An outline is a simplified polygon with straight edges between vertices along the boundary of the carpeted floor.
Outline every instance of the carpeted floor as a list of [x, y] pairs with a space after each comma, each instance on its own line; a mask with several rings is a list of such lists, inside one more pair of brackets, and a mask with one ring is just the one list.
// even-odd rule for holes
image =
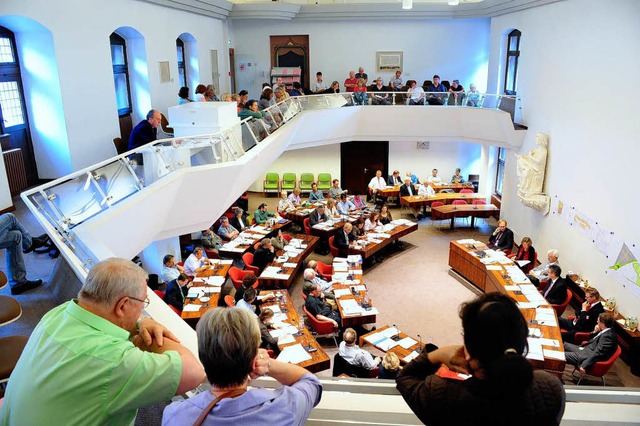
[[[396, 324], [402, 330], [413, 336], [420, 334], [425, 342], [431, 341], [437, 345], [462, 344], [462, 339], [458, 308], [461, 302], [474, 297], [474, 292], [449, 275], [448, 258], [450, 241], [455, 239], [470, 238], [485, 240], [495, 227], [495, 220], [478, 221], [476, 228], [472, 230], [461, 220], [457, 221], [455, 229], [450, 230], [447, 222], [434, 226], [429, 218], [420, 221], [419, 230], [403, 238], [404, 250], [397, 252], [389, 250], [384, 253], [384, 261], [366, 269], [364, 277], [374, 304], [380, 312], [377, 318], [377, 326]], [[42, 287], [16, 297], [23, 307], [23, 316], [17, 321], [0, 329], [0, 336], [15, 334], [29, 335], [41, 317], [55, 305], [51, 293], [52, 286], [64, 286], [65, 282], [47, 283], [56, 263], [45, 254], [30, 254], [25, 256], [30, 279], [42, 278], [45, 282]], [[623, 386], [640, 387], [640, 378], [629, 373], [629, 367], [619, 359], [606, 377], [607, 386]], [[20, 200], [15, 198], [17, 210], [15, 214], [35, 236], [43, 231]], [[250, 213], [254, 211], [260, 203], [267, 202], [270, 210], [274, 210], [277, 203], [276, 197], [263, 198], [261, 194], [250, 194]], [[295, 305], [301, 313], [302, 299], [301, 294], [302, 276], [298, 276], [289, 290]], [[332, 359], [336, 351], [333, 341], [326, 340], [321, 342]], [[403, 217], [410, 218], [409, 211], [391, 208], [394, 218]], [[572, 366], [565, 369], [564, 380], [566, 384], [575, 384], [571, 377]], [[309, 258], [330, 262], [331, 255], [321, 256], [314, 253]], [[233, 293], [233, 287], [229, 281], [223, 289], [223, 294]], [[590, 378], [582, 383], [600, 385], [599, 378]], [[331, 376], [331, 370], [325, 370], [319, 376]], [[7, 286], [0, 294], [11, 294]], [[0, 262], [0, 269], [5, 270], [4, 262]]]

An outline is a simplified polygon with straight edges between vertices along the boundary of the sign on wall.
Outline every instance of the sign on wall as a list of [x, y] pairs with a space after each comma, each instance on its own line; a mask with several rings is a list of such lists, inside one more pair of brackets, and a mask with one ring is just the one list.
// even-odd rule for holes
[[390, 51], [386, 52], [376, 52], [376, 63], [377, 71], [391, 71], [402, 70], [403, 60], [403, 52], [399, 51], [394, 52]]

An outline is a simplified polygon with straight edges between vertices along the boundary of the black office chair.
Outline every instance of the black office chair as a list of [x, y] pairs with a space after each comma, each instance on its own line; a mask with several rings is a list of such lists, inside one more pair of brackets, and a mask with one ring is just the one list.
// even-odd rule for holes
[[363, 367], [355, 366], [350, 364], [337, 352], [334, 357], [333, 364], [333, 371], [332, 373], [333, 377], [337, 377], [343, 374], [356, 378], [373, 378], [377, 377], [379, 367], [369, 370]]

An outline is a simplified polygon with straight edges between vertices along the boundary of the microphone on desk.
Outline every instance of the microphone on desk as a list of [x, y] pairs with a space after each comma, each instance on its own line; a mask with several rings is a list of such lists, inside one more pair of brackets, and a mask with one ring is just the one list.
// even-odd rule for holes
[[422, 342], [421, 335], [419, 334], [417, 334], [417, 336], [419, 339], [419, 347], [415, 350], [417, 353], [421, 353], [422, 352], [424, 348]]

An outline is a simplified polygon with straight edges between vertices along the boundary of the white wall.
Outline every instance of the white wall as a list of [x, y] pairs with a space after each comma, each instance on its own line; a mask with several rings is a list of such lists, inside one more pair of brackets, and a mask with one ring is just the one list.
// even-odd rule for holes
[[314, 80], [316, 71], [322, 71], [325, 83], [337, 80], [342, 85], [350, 70], [356, 71], [362, 65], [371, 79], [382, 76], [386, 85], [393, 72], [380, 73], [375, 70], [376, 51], [403, 51], [403, 80], [414, 79], [420, 83], [436, 74], [447, 80], [459, 79], [465, 88], [472, 82], [476, 83], [479, 89], [484, 92], [487, 72], [489, 19], [433, 20], [371, 20], [365, 19], [356, 21], [318, 21], [242, 20], [232, 21], [232, 44], [237, 55], [236, 64], [251, 62], [254, 69], [247, 68], [244, 72], [236, 71], [239, 89], [248, 89], [251, 98], [259, 96], [261, 83], [269, 80], [271, 63], [269, 35], [309, 35], [309, 50], [310, 78]]
[[[522, 96], [526, 111], [525, 123], [529, 126], [528, 135], [519, 153], [524, 153], [533, 148], [535, 132], [544, 132], [550, 134], [550, 149], [546, 177], [546, 191], [553, 197], [558, 196], [566, 205], [573, 206], [631, 244], [640, 245], [640, 227], [637, 223], [637, 208], [640, 204], [634, 190], [640, 148], [638, 143], [637, 104], [640, 94], [640, 88], [635, 82], [640, 72], [640, 57], [636, 47], [640, 41], [640, 2], [632, 0], [614, 0], [606, 3], [606, 14], [603, 9], [604, 3], [596, 0], [569, 0], [491, 19], [491, 37], [490, 70], [497, 70], [502, 33], [507, 29], [516, 28], [522, 31], [520, 64], [518, 70], [518, 95]], [[520, 204], [516, 196], [517, 175], [513, 149], [508, 151], [504, 191], [503, 215], [518, 236], [530, 235], [539, 254], [552, 247], [560, 248], [562, 269], [580, 272], [607, 297], [615, 296], [623, 314], [636, 316], [640, 315], [640, 292], [632, 291], [633, 282], [623, 286], [607, 271], [616, 259], [607, 259], [596, 249], [595, 245], [553, 214], [546, 217]], [[493, 71], [489, 77], [489, 87], [496, 87], [500, 73]]]
[[[147, 63], [145, 70], [148, 76], [151, 105], [166, 114], [168, 107], [176, 104], [179, 81], [177, 77], [176, 39], [182, 32], [189, 32], [197, 39], [200, 79], [207, 85], [211, 75], [209, 53], [212, 48], [225, 53], [220, 55], [220, 68], [225, 76], [221, 81], [221, 91], [229, 91], [226, 27], [226, 22], [150, 4], [146, 2], [122, 0], [103, 2], [95, 0], [70, 0], [62, 2], [54, 2], [47, 0], [24, 0], [0, 3], [0, 17], [4, 23], [12, 21], [11, 15], [32, 19], [51, 31], [55, 47], [55, 56], [59, 73], [60, 94], [53, 100], [61, 102], [64, 113], [66, 135], [61, 135], [62, 142], [69, 147], [68, 159], [74, 171], [115, 155], [112, 139], [119, 136], [119, 130], [108, 36], [118, 27], [133, 27], [144, 36]], [[158, 61], [170, 61], [173, 82], [160, 85], [158, 66]], [[51, 178], [62, 176], [39, 164], [40, 177]], [[31, 131], [36, 141], [38, 132], [46, 133], [46, 129], [34, 127], [32, 118]], [[38, 158], [40, 147], [34, 146]], [[37, 52], [45, 56], [52, 52]], [[22, 64], [25, 69], [30, 64]]]

